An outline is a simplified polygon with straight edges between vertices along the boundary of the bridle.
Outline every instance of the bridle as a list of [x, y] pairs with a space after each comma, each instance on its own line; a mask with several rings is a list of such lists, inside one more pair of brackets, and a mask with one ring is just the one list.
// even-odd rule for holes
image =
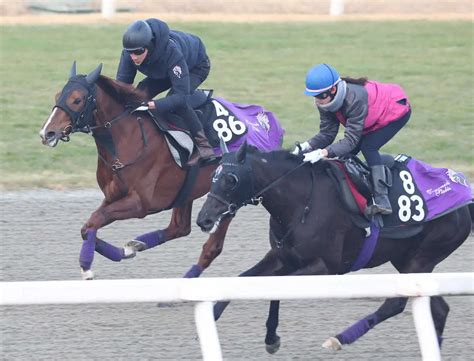
[[[63, 110], [71, 118], [71, 124], [65, 127], [63, 131], [60, 140], [67, 142], [70, 140], [70, 134], [77, 132], [89, 133], [91, 132], [91, 128], [90, 124], [92, 120], [94, 111], [97, 111], [97, 104], [96, 97], [97, 87], [95, 84], [89, 85], [86, 81], [84, 76], [77, 76], [77, 77], [69, 80], [57, 101], [53, 109], [58, 108]], [[70, 91], [64, 91], [72, 85], [76, 85], [76, 87], [82, 88], [86, 93], [86, 103], [81, 112], [72, 110], [67, 103], [67, 99], [70, 94]]]
[[[105, 138], [94, 132], [100, 129], [105, 129], [109, 130], [113, 125], [131, 114], [134, 109], [126, 108], [121, 112], [110, 120], [97, 125], [94, 116], [98, 118], [98, 113], [96, 96], [97, 92], [97, 87], [96, 83], [88, 84], [86, 77], [81, 75], [70, 79], [53, 108], [60, 108], [71, 118], [71, 124], [65, 127], [60, 138], [61, 141], [68, 142], [72, 133], [79, 132], [90, 134], [96, 138], [112, 155], [114, 159], [113, 163], [108, 162], [99, 152], [98, 157], [114, 171], [118, 170], [135, 163], [144, 155], [147, 145], [147, 141], [142, 119], [141, 117], [137, 117], [140, 127], [144, 148], [133, 161], [125, 164], [120, 161], [116, 155], [115, 145], [109, 131]], [[66, 102], [70, 92], [68, 87], [75, 85], [74, 89], [81, 88], [86, 94], [86, 103], [81, 112], [72, 110]]]
[[[298, 165], [282, 175], [278, 177], [267, 185], [262, 189], [256, 192], [254, 192], [249, 196], [244, 198], [244, 200], [240, 202], [230, 202], [218, 195], [212, 192], [213, 191], [209, 192], [208, 197], [213, 198], [227, 207], [227, 210], [221, 214], [219, 218], [223, 219], [226, 217], [234, 217], [236, 213], [241, 207], [249, 205], [254, 205], [256, 206], [263, 202], [263, 194], [275, 186], [276, 184], [289, 175], [306, 164], [302, 162]], [[252, 171], [250, 169], [246, 171], [249, 172], [250, 186], [252, 192], [254, 188], [254, 179]], [[238, 176], [232, 172], [228, 174], [236, 178], [237, 185], [239, 181]]]

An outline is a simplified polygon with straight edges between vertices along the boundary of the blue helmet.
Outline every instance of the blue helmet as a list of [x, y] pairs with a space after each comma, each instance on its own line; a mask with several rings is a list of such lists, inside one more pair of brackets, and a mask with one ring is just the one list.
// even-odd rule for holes
[[306, 76], [306, 88], [304, 94], [310, 96], [314, 96], [318, 95], [327, 91], [341, 81], [339, 74], [333, 67], [327, 64], [318, 64], [309, 70]]

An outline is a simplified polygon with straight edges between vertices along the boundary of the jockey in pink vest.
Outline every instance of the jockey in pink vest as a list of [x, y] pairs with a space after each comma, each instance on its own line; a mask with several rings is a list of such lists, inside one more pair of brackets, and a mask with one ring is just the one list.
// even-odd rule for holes
[[[294, 153], [298, 154], [300, 150], [305, 153], [304, 161], [313, 163], [324, 157], [339, 157], [350, 154], [356, 154], [361, 151], [371, 169], [374, 194], [374, 204], [372, 208], [372, 213], [391, 214], [392, 210], [388, 197], [387, 178], [378, 150], [385, 144], [406, 124], [410, 117], [411, 109], [407, 96], [401, 87], [396, 84], [382, 83], [361, 78], [357, 79], [349, 78], [341, 78], [338, 73], [332, 66], [325, 64], [315, 65], [307, 74], [305, 95], [314, 97], [315, 104], [320, 114], [320, 131], [312, 138], [295, 149]], [[337, 135], [340, 123], [345, 127], [344, 138], [334, 142]]]

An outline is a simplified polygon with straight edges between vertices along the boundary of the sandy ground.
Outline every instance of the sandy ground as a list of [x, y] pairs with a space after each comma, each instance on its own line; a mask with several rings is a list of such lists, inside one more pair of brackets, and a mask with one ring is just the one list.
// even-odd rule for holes
[[[400, 0], [396, 1], [380, 0], [344, 0], [344, 16], [329, 16], [330, 0], [321, 0], [316, 2], [312, 0], [230, 0], [226, 1], [214, 0], [162, 0], [158, 1], [144, 0], [134, 0], [128, 1], [116, 0], [117, 8], [130, 10], [133, 12], [119, 12], [111, 19], [104, 19], [99, 13], [87, 14], [74, 14], [34, 13], [28, 9], [27, 4], [33, 1], [19, 0], [14, 1], [0, 0], [0, 24], [44, 24], [99, 23], [103, 22], [120, 23], [128, 23], [136, 19], [155, 17], [168, 21], [238, 22], [292, 22], [339, 21], [343, 20], [354, 21], [415, 20], [473, 20], [473, 5], [471, 0]], [[100, 8], [100, 1], [83, 2], [87, 7]], [[48, 3], [44, 0], [34, 3]]]

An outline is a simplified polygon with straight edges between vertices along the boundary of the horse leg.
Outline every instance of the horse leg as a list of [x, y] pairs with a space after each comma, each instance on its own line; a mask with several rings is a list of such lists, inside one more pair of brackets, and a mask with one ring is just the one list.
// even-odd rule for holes
[[199, 258], [198, 263], [194, 265], [185, 273], [184, 278], [192, 278], [199, 277], [200, 275], [212, 262], [222, 251], [223, 247], [224, 239], [232, 218], [228, 218], [220, 222], [219, 226], [216, 231], [212, 234], [210, 236], [202, 248], [202, 251]]
[[[280, 301], [275, 300], [270, 302], [269, 312], [268, 317], [266, 323], [266, 332], [265, 341], [266, 351], [272, 355], [278, 351], [281, 344], [281, 340], [276, 331], [278, 326], [279, 320], [279, 309]], [[309, 263], [303, 267], [287, 275], [293, 276], [296, 275], [317, 275], [328, 274], [328, 269], [325, 263], [321, 258], [316, 258], [313, 262]]]
[[[240, 274], [239, 277], [264, 276], [274, 275], [276, 268], [282, 264], [279, 262], [277, 252], [274, 248], [266, 254], [262, 260], [261, 260], [255, 265], [249, 269]], [[214, 319], [217, 321], [220, 317], [227, 306], [229, 305], [230, 301], [219, 301], [214, 306]]]
[[449, 311], [449, 307], [445, 300], [440, 296], [432, 296], [430, 299], [431, 308], [432, 316], [434, 323], [435, 329], [437, 334], [439, 346], [441, 347], [443, 339], [442, 336], [446, 322]]
[[143, 234], [128, 242], [124, 245], [123, 250], [127, 256], [124, 258], [132, 258], [139, 252], [155, 247], [173, 239], [189, 235], [191, 231], [191, 217], [193, 201], [189, 201], [179, 207], [173, 208], [170, 222], [167, 228], [163, 230], [158, 230]]
[[97, 238], [97, 231], [101, 228], [111, 223], [115, 220], [133, 218], [142, 218], [147, 214], [143, 208], [140, 199], [136, 193], [131, 193], [124, 197], [112, 203], [103, 202], [99, 208], [93, 213], [81, 229], [81, 234], [83, 241], [80, 253], [79, 262], [83, 279], [93, 279], [94, 275], [91, 269], [95, 250], [105, 257], [114, 261], [119, 261], [125, 257], [123, 250], [112, 245], [102, 240]]
[[393, 298], [387, 299], [375, 313], [369, 315], [355, 323], [341, 333], [335, 336], [330, 338], [323, 343], [322, 347], [336, 350], [340, 350], [344, 344], [351, 344], [381, 322], [400, 313], [405, 309], [408, 299], [405, 297], [401, 297], [397, 298]]
[[279, 312], [280, 300], [272, 300], [270, 304], [268, 317], [266, 323], [266, 328], [267, 330], [265, 338], [265, 347], [267, 352], [271, 354], [275, 353], [279, 350], [281, 343], [280, 335], [279, 337], [276, 332], [278, 326], [279, 320]]

